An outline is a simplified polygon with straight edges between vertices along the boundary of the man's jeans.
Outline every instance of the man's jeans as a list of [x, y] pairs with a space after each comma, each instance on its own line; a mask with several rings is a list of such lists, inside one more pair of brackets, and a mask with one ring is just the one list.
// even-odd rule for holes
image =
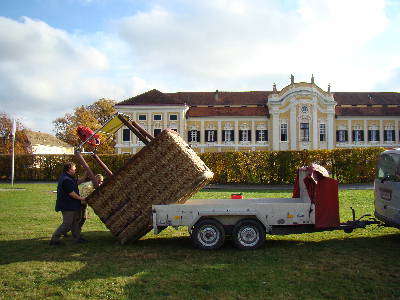
[[80, 237], [81, 228], [80, 226], [81, 218], [82, 214], [80, 209], [76, 211], [62, 211], [63, 221], [63, 222], [57, 229], [53, 234], [52, 239], [52, 241], [57, 241], [60, 239], [61, 235], [65, 234], [69, 231], [71, 230], [73, 236], [77, 241]]

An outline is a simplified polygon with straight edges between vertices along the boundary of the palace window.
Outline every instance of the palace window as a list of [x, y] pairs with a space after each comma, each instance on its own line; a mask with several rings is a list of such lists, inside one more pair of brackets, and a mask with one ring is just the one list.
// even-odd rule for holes
[[364, 141], [364, 132], [365, 131], [357, 129], [359, 130], [353, 130], [352, 133], [352, 141], [355, 142], [359, 142]]
[[175, 114], [171, 114], [170, 116], [169, 114], [169, 120], [174, 121], [178, 119], [177, 117], [179, 117]]
[[156, 136], [160, 134], [162, 130], [160, 129], [155, 129], [153, 130], [154, 136]]
[[244, 142], [252, 141], [251, 140], [251, 131], [249, 130], [239, 130], [239, 141]]
[[348, 131], [346, 130], [337, 130], [336, 134], [336, 138], [337, 142], [347, 142], [348, 140]]
[[281, 132], [280, 137], [281, 135], [281, 141], [287, 141], [288, 137], [287, 132], [287, 125], [286, 123], [282, 123], [281, 126], [280, 130]]
[[123, 129], [122, 136], [123, 134], [122, 140], [125, 142], [129, 142], [131, 140], [130, 135], [130, 130], [128, 129]]
[[368, 141], [376, 142], [380, 140], [380, 134], [379, 130], [375, 130], [376, 129], [372, 130], [368, 130]]
[[156, 121], [161, 121], [162, 119], [162, 115], [158, 114], [154, 114], [156, 115], [153, 115], [153, 120]]
[[138, 120], [141, 121], [146, 121], [147, 120], [147, 116], [142, 114], [138, 115]]
[[265, 142], [263, 141], [268, 141], [268, 130], [256, 130], [256, 141]]
[[390, 142], [395, 141], [395, 131], [393, 130], [384, 130], [384, 141], [386, 141]]
[[223, 130], [222, 133], [223, 141], [226, 142], [230, 142], [234, 141], [234, 130]]
[[188, 133], [188, 142], [200, 142], [200, 131], [194, 130], [190, 130]]
[[216, 142], [217, 138], [217, 131], [215, 130], [206, 130], [205, 133], [206, 138], [206, 142]]
[[319, 126], [319, 140], [322, 142], [326, 141], [326, 125], [321, 123]]
[[309, 123], [300, 123], [300, 135], [301, 141], [309, 141]]

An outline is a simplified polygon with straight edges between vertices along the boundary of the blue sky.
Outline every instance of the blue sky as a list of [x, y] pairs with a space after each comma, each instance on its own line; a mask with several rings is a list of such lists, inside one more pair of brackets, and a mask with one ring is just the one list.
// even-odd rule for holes
[[1, 11], [1, 15], [17, 20], [22, 16], [27, 16], [34, 19], [39, 19], [56, 28], [61, 28], [72, 33], [78, 31], [89, 33], [105, 30], [112, 21], [127, 16], [134, 15], [137, 11], [148, 9], [149, 1], [143, 0], [122, 0], [118, 1], [104, 0], [91, 0], [93, 1], [77, 0], [15, 0], [13, 1], [1, 1], [0, 5]]
[[166, 92], [183, 91], [212, 91], [217, 89], [227, 91], [270, 90], [275, 81], [279, 90], [288, 84], [291, 72], [297, 81], [309, 81], [313, 73], [320, 88], [326, 89], [329, 82], [333, 91], [400, 91], [400, 1], [396, 0], [152, 0], [1, 0], [0, 5], [0, 110], [15, 116], [31, 129], [51, 132], [53, 120], [79, 105], [89, 104], [102, 97], [120, 101], [153, 88]]

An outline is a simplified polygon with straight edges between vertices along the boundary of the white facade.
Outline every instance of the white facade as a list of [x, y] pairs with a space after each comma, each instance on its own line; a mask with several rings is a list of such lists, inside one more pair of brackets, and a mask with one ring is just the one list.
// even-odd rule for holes
[[[346, 116], [337, 114], [336, 107], [353, 107], [369, 111], [367, 105], [338, 105], [332, 92], [323, 90], [313, 83], [293, 83], [278, 92], [274, 89], [265, 99], [264, 106], [268, 108], [269, 115], [221, 116], [217, 115], [190, 117], [189, 110], [194, 106], [190, 104], [178, 105], [116, 105], [117, 110], [128, 115], [152, 134], [167, 128], [175, 129], [196, 151], [201, 152], [272, 150], [300, 150], [333, 149], [339, 147], [370, 147], [374, 146], [399, 147], [399, 126], [400, 116], [374, 116], [362, 115]], [[144, 145], [134, 136], [126, 137], [124, 142], [122, 129], [117, 136], [116, 153], [135, 153]], [[234, 105], [219, 104], [214, 101], [208, 105], [194, 105], [205, 110], [221, 109], [225, 107], [247, 109], [261, 106], [256, 104]], [[139, 116], [146, 115], [146, 120], [139, 120]], [[176, 115], [176, 120], [171, 120], [170, 115]], [[161, 116], [156, 119], [155, 115]]]

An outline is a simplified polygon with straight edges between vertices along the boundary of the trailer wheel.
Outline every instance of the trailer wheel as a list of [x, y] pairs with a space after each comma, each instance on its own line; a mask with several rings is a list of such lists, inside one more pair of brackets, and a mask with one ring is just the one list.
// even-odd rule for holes
[[353, 228], [345, 228], [344, 231], [345, 233], [349, 233], [348, 234], [353, 232]]
[[233, 238], [235, 246], [240, 249], [245, 250], [256, 249], [262, 246], [265, 242], [265, 237], [266, 233], [264, 228], [262, 224], [255, 220], [249, 219], [247, 220], [243, 220], [238, 222], [235, 226], [233, 230]]
[[225, 240], [225, 232], [223, 227], [219, 221], [212, 219], [206, 219], [200, 221], [195, 225], [191, 235], [192, 241], [195, 247], [205, 250], [214, 250], [220, 248], [223, 244]]

